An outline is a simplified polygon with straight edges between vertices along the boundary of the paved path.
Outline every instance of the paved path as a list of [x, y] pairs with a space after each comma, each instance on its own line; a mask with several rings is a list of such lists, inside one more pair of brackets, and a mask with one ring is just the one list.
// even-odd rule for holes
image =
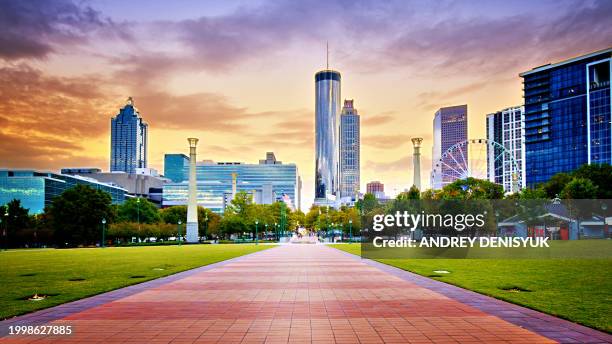
[[[392, 268], [378, 265], [321, 245], [287, 245], [149, 282], [2, 322], [0, 326], [43, 323], [72, 325], [74, 334], [70, 336], [33, 337], [0, 337], [0, 343], [18, 342], [53, 343], [69, 342], [76, 343], [458, 343], [552, 343], [554, 335], [543, 336], [502, 319], [506, 305], [515, 313], [522, 308], [481, 297], [476, 304], [470, 305], [467, 299], [461, 302], [456, 300], [471, 294], [458, 288], [441, 288], [442, 283], [427, 285], [429, 280]], [[610, 336], [575, 325], [577, 329], [567, 330], [565, 336], [580, 334], [585, 341], [606, 342]], [[565, 342], [583, 342], [566, 336]], [[542, 315], [532, 311], [527, 316]], [[490, 300], [495, 307], [488, 306], [486, 300]]]

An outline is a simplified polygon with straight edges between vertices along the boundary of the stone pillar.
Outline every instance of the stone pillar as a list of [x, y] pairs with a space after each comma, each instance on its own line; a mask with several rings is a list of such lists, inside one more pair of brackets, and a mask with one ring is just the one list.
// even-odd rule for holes
[[420, 162], [420, 158], [421, 154], [420, 152], [421, 144], [423, 140], [423, 138], [412, 138], [411, 141], [412, 141], [414, 150], [413, 155], [414, 177], [413, 185], [417, 187], [420, 191], [421, 189], [421, 182], [420, 169], [421, 171]]
[[199, 241], [198, 226], [197, 191], [196, 164], [196, 150], [198, 139], [196, 138], [188, 138], [190, 150], [189, 175], [189, 183], [188, 202], [187, 213], [186, 236], [186, 241], [190, 243], [196, 243]]

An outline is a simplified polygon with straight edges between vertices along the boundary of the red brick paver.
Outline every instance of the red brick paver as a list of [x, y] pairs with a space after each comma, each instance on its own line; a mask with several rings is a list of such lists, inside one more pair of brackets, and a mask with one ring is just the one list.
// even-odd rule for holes
[[1, 338], [0, 342], [71, 343], [549, 343], [553, 341], [441, 294], [409, 282], [322, 245], [288, 245], [257, 253], [209, 270], [200, 272], [68, 315], [50, 323], [72, 325], [74, 334], [70, 336], [12, 336]]

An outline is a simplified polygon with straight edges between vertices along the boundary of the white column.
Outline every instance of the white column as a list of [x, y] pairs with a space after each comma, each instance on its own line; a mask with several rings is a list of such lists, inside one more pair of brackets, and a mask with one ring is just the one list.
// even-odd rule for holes
[[414, 149], [413, 158], [414, 176], [414, 180], [413, 185], [417, 187], [420, 191], [421, 190], [420, 161], [420, 150], [423, 139], [424, 138], [412, 138], [411, 140], [413, 144]]
[[196, 163], [196, 150], [198, 139], [196, 138], [188, 138], [190, 149], [189, 181], [188, 202], [186, 232], [186, 241], [192, 243], [196, 243], [199, 241], [198, 228], [197, 193]]

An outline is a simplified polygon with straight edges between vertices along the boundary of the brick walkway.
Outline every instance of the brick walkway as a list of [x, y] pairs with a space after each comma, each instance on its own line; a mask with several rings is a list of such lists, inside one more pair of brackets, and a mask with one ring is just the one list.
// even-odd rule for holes
[[[420, 286], [418, 281], [411, 282], [395, 271], [387, 270], [322, 245], [287, 245], [131, 287], [0, 323], [4, 331], [8, 325], [45, 323], [73, 325], [72, 336], [30, 337], [0, 337], [0, 343], [58, 343], [62, 342], [81, 343], [460, 343], [551, 343], [555, 341], [515, 325], [478, 307], [456, 300], [433, 288]], [[592, 342], [605, 342], [610, 336], [593, 331], [601, 336]]]

